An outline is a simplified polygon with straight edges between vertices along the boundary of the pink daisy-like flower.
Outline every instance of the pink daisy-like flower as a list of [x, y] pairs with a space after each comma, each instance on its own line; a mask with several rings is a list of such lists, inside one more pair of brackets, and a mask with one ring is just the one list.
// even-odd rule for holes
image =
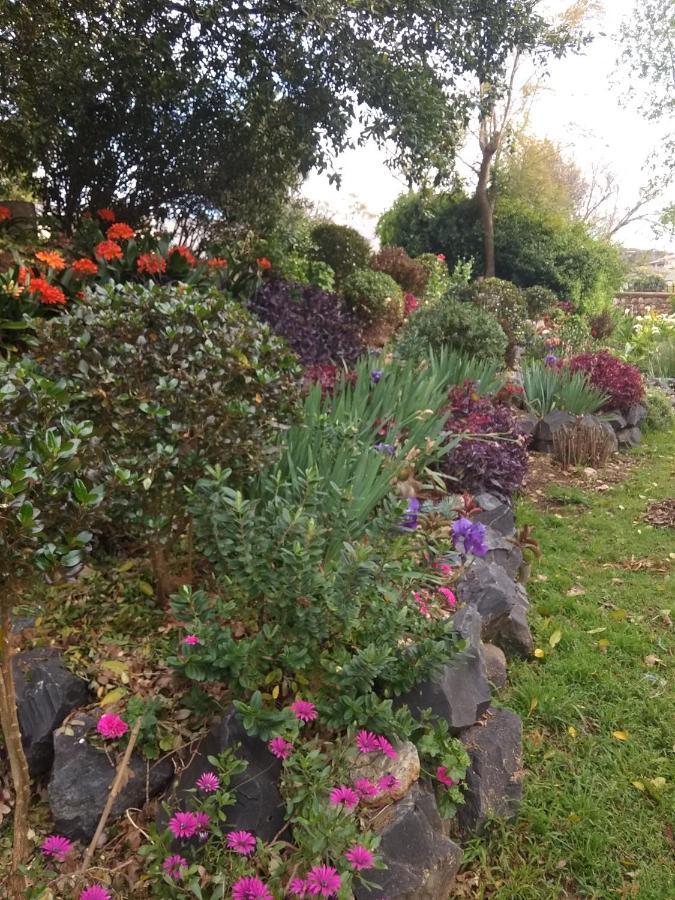
[[443, 577], [447, 577], [452, 574], [452, 566], [446, 563], [436, 561], [433, 564], [433, 568], [440, 572]]
[[232, 896], [233, 900], [274, 900], [266, 886], [260, 879], [253, 877], [243, 877], [234, 884], [232, 890]]
[[210, 772], [205, 772], [196, 780], [196, 787], [204, 793], [212, 793], [218, 790], [220, 784], [218, 776], [214, 773], [209, 771]]
[[198, 636], [194, 634], [189, 634], [182, 639], [182, 643], [185, 645], [192, 646], [200, 644], [200, 640]]
[[309, 893], [314, 896], [319, 896], [330, 897], [335, 895], [339, 890], [341, 886], [341, 879], [336, 869], [323, 865], [312, 868], [307, 876], [307, 882]]
[[164, 861], [162, 865], [164, 871], [170, 878], [178, 879], [182, 877], [189, 867], [187, 860], [178, 854], [167, 857]]
[[304, 722], [312, 721], [318, 718], [318, 713], [314, 703], [300, 699], [299, 699], [289, 706], [294, 713], [296, 718]]
[[366, 848], [360, 845], [356, 845], [345, 853], [345, 857], [349, 862], [353, 869], [360, 870], [372, 868], [374, 861], [374, 854]]
[[359, 796], [357, 792], [348, 786], [340, 786], [331, 790], [329, 797], [331, 805], [343, 805], [350, 810], [357, 806], [359, 800]]
[[287, 759], [290, 755], [293, 749], [293, 744], [282, 737], [275, 737], [270, 740], [267, 745], [270, 752], [276, 757], [283, 760]]
[[418, 606], [419, 611], [421, 615], [428, 618], [430, 614], [426, 596], [419, 592], [415, 591], [414, 590], [413, 595], [414, 599]]
[[112, 713], [106, 713], [100, 717], [97, 723], [96, 730], [100, 734], [106, 739], [116, 739], [123, 736], [128, 730], [129, 726], [120, 716]]
[[198, 811], [194, 813], [194, 814], [198, 831], [202, 831], [208, 828], [210, 824], [210, 816], [206, 813], [202, 811]]
[[387, 756], [392, 759], [397, 759], [398, 755], [389, 741], [384, 737], [380, 736], [378, 739], [378, 746], [379, 750]]
[[392, 774], [386, 774], [378, 780], [377, 785], [378, 791], [381, 792], [393, 791], [399, 788], [400, 782], [398, 778]]
[[226, 836], [226, 842], [229, 849], [243, 856], [247, 856], [253, 853], [256, 847], [256, 837], [251, 833], [243, 830], [231, 832]]
[[169, 821], [168, 827], [176, 839], [188, 839], [194, 836], [198, 828], [198, 821], [194, 812], [176, 812]]
[[60, 862], [64, 861], [65, 857], [72, 849], [72, 842], [66, 837], [58, 835], [51, 835], [45, 838], [41, 846], [42, 853], [47, 856], [52, 856]]
[[79, 900], [111, 900], [111, 895], [107, 889], [100, 885], [92, 885], [82, 891], [79, 896]]
[[367, 778], [359, 778], [354, 781], [354, 788], [361, 799], [377, 796], [378, 792], [377, 786]]
[[293, 896], [303, 898], [309, 893], [309, 887], [306, 881], [300, 878], [293, 878], [288, 885], [288, 890]]
[[357, 733], [356, 740], [357, 748], [362, 753], [378, 752], [380, 748], [379, 743], [379, 738], [373, 733], [366, 730], [361, 730]]
[[436, 771], [436, 776], [439, 781], [443, 784], [449, 787], [453, 786], [455, 783], [453, 779], [447, 774], [447, 767], [443, 766], [439, 766]]
[[453, 591], [446, 587], [439, 587], [438, 591], [445, 599], [448, 605], [452, 607], [456, 605], [456, 597]]

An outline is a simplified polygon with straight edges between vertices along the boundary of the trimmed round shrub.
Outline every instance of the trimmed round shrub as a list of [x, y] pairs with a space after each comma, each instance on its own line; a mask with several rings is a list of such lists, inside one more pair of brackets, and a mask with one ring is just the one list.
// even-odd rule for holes
[[554, 292], [545, 286], [537, 285], [524, 289], [523, 295], [527, 308], [528, 317], [531, 319], [538, 319], [551, 310], [558, 304], [558, 298]]
[[495, 317], [507, 337], [506, 360], [508, 365], [513, 366], [515, 362], [515, 349], [524, 337], [526, 320], [528, 316], [526, 303], [522, 291], [512, 283], [495, 278], [485, 278], [468, 285], [460, 291], [459, 298], [465, 302], [472, 303]]
[[402, 247], [385, 246], [370, 258], [370, 268], [375, 271], [386, 273], [406, 292], [419, 296], [424, 292], [428, 278], [425, 267], [418, 261], [411, 258]]
[[659, 388], [653, 387], [648, 387], [645, 393], [645, 398], [647, 409], [647, 416], [644, 425], [645, 430], [652, 431], [667, 431], [675, 427], [675, 410], [670, 396], [664, 391]]
[[348, 307], [363, 323], [370, 325], [382, 322], [395, 325], [400, 322], [403, 314], [403, 292], [395, 280], [384, 272], [362, 269], [355, 272], [344, 281], [342, 290]]
[[422, 294], [422, 299], [426, 302], [432, 302], [439, 299], [445, 295], [451, 287], [452, 281], [445, 258], [442, 254], [425, 253], [415, 258], [416, 262], [423, 266], [427, 275], [427, 280], [426, 285]]
[[461, 303], [449, 296], [433, 303], [426, 304], [407, 319], [399, 334], [396, 346], [396, 354], [401, 358], [416, 361], [426, 356], [429, 349], [438, 350], [445, 346], [469, 356], [493, 359], [503, 359], [508, 339], [494, 316], [472, 305]]
[[584, 353], [570, 359], [566, 365], [573, 372], [579, 371], [585, 373], [590, 383], [609, 397], [604, 410], [625, 410], [641, 401], [644, 395], [644, 387], [641, 373], [636, 367], [624, 362], [605, 350], [593, 353]]
[[263, 321], [269, 324], [275, 333], [283, 337], [304, 365], [338, 363], [343, 361], [352, 364], [365, 349], [360, 322], [349, 310], [340, 295], [330, 293], [312, 285], [300, 285], [274, 278], [264, 284], [250, 300], [248, 304], [250, 310]]
[[314, 246], [314, 258], [329, 265], [335, 274], [335, 282], [338, 287], [351, 274], [358, 269], [366, 268], [371, 254], [371, 247], [367, 239], [353, 228], [333, 223], [324, 223], [315, 226], [311, 232], [311, 239]]

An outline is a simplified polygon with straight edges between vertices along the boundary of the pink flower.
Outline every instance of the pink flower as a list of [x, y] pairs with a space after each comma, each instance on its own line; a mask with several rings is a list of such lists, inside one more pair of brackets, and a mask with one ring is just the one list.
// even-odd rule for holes
[[82, 891], [79, 896], [79, 900], [110, 900], [111, 896], [108, 890], [100, 885], [92, 885]]
[[369, 753], [379, 751], [379, 738], [374, 734], [366, 730], [361, 730], [357, 733], [356, 742], [358, 749], [361, 753]]
[[162, 866], [166, 874], [170, 877], [176, 879], [181, 878], [189, 866], [186, 859], [179, 855], [172, 855], [164, 860]]
[[372, 868], [374, 861], [374, 856], [371, 851], [361, 845], [356, 845], [345, 853], [346, 858], [355, 870], [360, 870]]
[[206, 812], [198, 811], [194, 813], [197, 829], [201, 831], [208, 828], [210, 824], [210, 817]]
[[377, 786], [368, 779], [366, 778], [362, 778], [355, 780], [354, 785], [355, 790], [361, 799], [377, 796], [378, 792]]
[[351, 788], [347, 786], [340, 786], [331, 790], [329, 798], [332, 805], [343, 805], [350, 810], [354, 808], [359, 803], [359, 795]]
[[392, 759], [397, 759], [398, 755], [389, 741], [384, 737], [380, 736], [378, 739], [378, 744], [379, 750], [387, 756]]
[[253, 877], [243, 877], [233, 885], [232, 892], [232, 896], [233, 900], [274, 900], [266, 886], [260, 879]]
[[446, 257], [444, 254], [440, 253], [436, 256], [437, 260], [441, 262], [445, 262], [446, 261]]
[[253, 853], [256, 847], [256, 840], [253, 834], [247, 831], [235, 831], [229, 833], [226, 838], [226, 842], [229, 849], [243, 856], [247, 856]]
[[443, 577], [447, 577], [452, 574], [452, 566], [446, 563], [438, 562], [434, 562], [433, 566], [436, 570], [440, 572]]
[[200, 640], [198, 636], [194, 634], [189, 634], [182, 639], [183, 644], [191, 646], [195, 645], [200, 644]]
[[397, 777], [391, 774], [386, 774], [379, 779], [377, 783], [378, 792], [387, 792], [396, 790], [401, 785]]
[[127, 723], [117, 715], [112, 713], [106, 713], [100, 717], [97, 723], [96, 730], [100, 734], [106, 739], [116, 739], [123, 736], [127, 732], [129, 727]]
[[198, 828], [198, 822], [196, 816], [193, 812], [176, 812], [169, 821], [168, 827], [176, 839], [188, 839], [194, 836]]
[[436, 776], [439, 781], [443, 784], [450, 787], [454, 785], [454, 781], [447, 773], [447, 768], [444, 766], [439, 766], [436, 771]]
[[52, 856], [60, 862], [63, 862], [66, 856], [72, 849], [72, 843], [68, 838], [58, 835], [51, 835], [45, 838], [41, 846], [42, 853], [47, 856]]
[[304, 722], [312, 721], [318, 718], [318, 713], [314, 704], [311, 702], [300, 699], [297, 699], [290, 707], [295, 714], [296, 718]]
[[320, 895], [326, 897], [334, 896], [340, 889], [341, 885], [341, 879], [336, 869], [323, 865], [312, 868], [307, 877], [307, 883], [310, 894], [314, 896]]
[[426, 595], [416, 591], [414, 591], [413, 594], [414, 599], [418, 606], [419, 611], [421, 615], [428, 618], [430, 614]]
[[456, 605], [456, 597], [453, 591], [446, 587], [439, 587], [438, 591], [445, 599], [448, 605], [452, 607]]
[[288, 888], [289, 892], [294, 896], [304, 898], [307, 894], [309, 890], [309, 887], [306, 881], [300, 878], [295, 878], [290, 881]]
[[267, 745], [270, 752], [276, 757], [283, 760], [287, 759], [290, 755], [293, 749], [293, 744], [281, 737], [275, 737], [270, 740]]
[[205, 772], [196, 780], [196, 787], [205, 793], [212, 793], [218, 790], [220, 784], [218, 776], [214, 773], [209, 771], [210, 772]]

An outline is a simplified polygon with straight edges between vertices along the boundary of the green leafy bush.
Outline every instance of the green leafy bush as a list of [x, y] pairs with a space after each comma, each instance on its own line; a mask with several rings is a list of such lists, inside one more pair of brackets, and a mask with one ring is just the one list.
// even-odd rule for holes
[[488, 278], [475, 281], [459, 292], [459, 300], [472, 303], [495, 318], [507, 337], [506, 360], [510, 366], [514, 365], [516, 348], [524, 336], [524, 328], [527, 317], [527, 307], [522, 292], [514, 285], [496, 278]]
[[324, 223], [315, 226], [311, 232], [314, 258], [330, 266], [335, 274], [336, 287], [340, 287], [343, 281], [356, 270], [366, 268], [371, 254], [371, 247], [366, 238], [353, 228], [333, 223]]
[[647, 416], [645, 422], [645, 429], [651, 431], [667, 431], [675, 427], [675, 410], [671, 398], [667, 393], [660, 389], [655, 387], [647, 388], [645, 397], [647, 409]]
[[391, 276], [382, 271], [375, 271], [371, 269], [359, 269], [346, 278], [341, 289], [347, 304], [354, 314], [364, 323], [371, 324], [382, 322], [395, 325], [400, 322], [403, 314], [403, 294], [401, 288]]
[[583, 372], [571, 372], [567, 369], [543, 364], [539, 362], [523, 366], [523, 386], [525, 399], [529, 409], [537, 415], [543, 417], [554, 409], [562, 410], [575, 415], [581, 415], [598, 411], [607, 402], [607, 395], [592, 386]]
[[528, 318], [537, 320], [556, 306], [558, 299], [555, 293], [547, 287], [540, 285], [534, 285], [527, 288], [522, 292], [527, 306]]
[[452, 283], [452, 279], [443, 255], [439, 255], [431, 253], [425, 253], [415, 258], [424, 268], [427, 275], [427, 280], [426, 285], [422, 294], [422, 299], [426, 302], [432, 302], [439, 299], [449, 291]]
[[403, 248], [399, 247], [385, 246], [370, 258], [370, 269], [388, 274], [403, 290], [417, 296], [423, 294], [427, 281], [427, 275], [425, 267], [418, 261], [411, 258]]
[[665, 278], [657, 272], [645, 267], [638, 270], [630, 274], [626, 280], [625, 287], [625, 291], [642, 292], [664, 292], [668, 290], [668, 284]]

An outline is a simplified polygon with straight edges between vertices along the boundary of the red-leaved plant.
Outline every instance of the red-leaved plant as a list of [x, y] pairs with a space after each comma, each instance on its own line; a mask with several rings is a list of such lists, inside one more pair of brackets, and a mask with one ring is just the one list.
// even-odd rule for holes
[[640, 402], [644, 394], [644, 386], [641, 374], [637, 367], [624, 362], [605, 350], [597, 352], [580, 354], [569, 360], [567, 364], [571, 372], [584, 372], [590, 383], [609, 397], [603, 409], [608, 410], [616, 409], [624, 410]]

